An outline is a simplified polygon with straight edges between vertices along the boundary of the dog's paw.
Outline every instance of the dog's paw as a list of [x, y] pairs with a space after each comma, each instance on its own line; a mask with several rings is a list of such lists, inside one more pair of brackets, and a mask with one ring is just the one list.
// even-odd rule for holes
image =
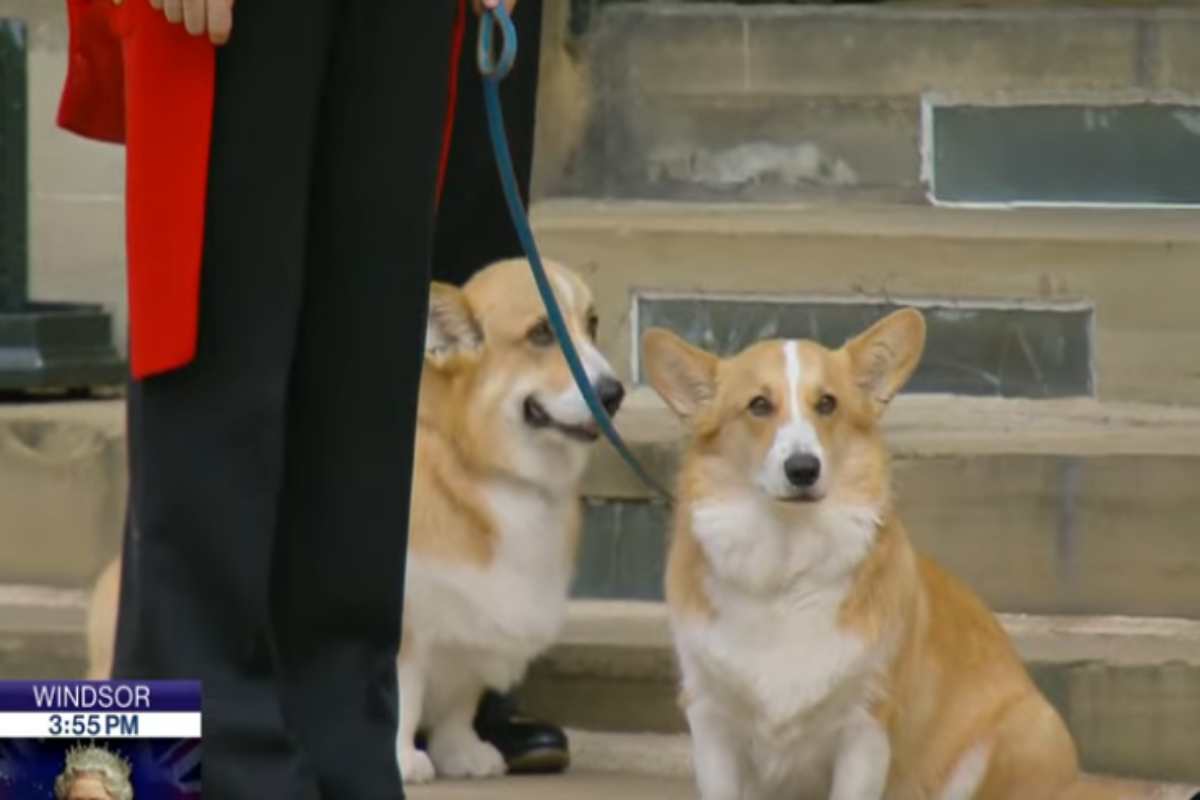
[[450, 742], [440, 742], [438, 747], [431, 747], [431, 754], [439, 776], [455, 778], [484, 778], [504, 775], [507, 769], [504, 759], [495, 747], [476, 738], [469, 739], [462, 737]]
[[404, 785], [426, 783], [432, 781], [435, 777], [436, 773], [433, 762], [425, 752], [414, 748], [402, 748], [398, 754], [398, 760]]

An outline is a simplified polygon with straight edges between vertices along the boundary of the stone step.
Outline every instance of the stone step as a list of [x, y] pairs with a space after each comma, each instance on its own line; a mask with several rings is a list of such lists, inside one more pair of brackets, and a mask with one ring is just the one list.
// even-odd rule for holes
[[[532, 668], [522, 699], [528, 709], [569, 728], [573, 767], [566, 776], [481, 782], [443, 782], [409, 790], [414, 800], [501, 800], [505, 798], [642, 798], [658, 800], [693, 797], [689, 743], [675, 703], [675, 668], [662, 604], [574, 602], [562, 642]], [[1081, 744], [1085, 763], [1091, 770], [1152, 780], [1198, 781], [1190, 736], [1200, 716], [1200, 623], [1159, 619], [1009, 617], [1003, 619], [1044, 690], [1066, 715]], [[76, 679], [83, 674], [85, 662], [83, 631], [87, 592], [32, 586], [0, 586], [0, 679]], [[1190, 799], [1198, 787], [1165, 784], [1131, 785], [1130, 798]]]
[[[406, 787], [406, 796], [412, 800], [567, 800], [612, 800], [617, 797], [626, 800], [694, 800], [695, 792], [691, 779], [658, 777], [612, 771], [598, 772], [572, 769], [567, 774], [555, 776], [511, 776], [500, 779], [465, 781], [438, 781], [432, 784]], [[1164, 797], [1164, 800], [1174, 800], [1174, 795]]]
[[[1200, 497], [1193, 489], [1200, 470], [1200, 410], [1080, 400], [1031, 401], [905, 395], [888, 412], [888, 437], [897, 457], [896, 472], [902, 511], [918, 545], [969, 581], [995, 608], [1034, 613], [1109, 613], [1200, 617], [1194, 582], [1199, 573]], [[5, 536], [0, 538], [0, 582], [84, 588], [115, 553], [120, 537], [125, 481], [122, 403], [110, 402], [0, 406], [0, 507], [6, 511]], [[597, 449], [585, 483], [588, 522], [576, 591], [580, 596], [657, 599], [660, 595], [667, 509], [653, 502], [605, 444]], [[682, 433], [672, 417], [648, 389], [633, 391], [617, 422], [639, 456], [664, 483], [672, 482]]]
[[[693, 768], [690, 737], [686, 734], [618, 733], [568, 729], [573, 767], [598, 778], [600, 773], [643, 774], [690, 783]], [[1184, 783], [1172, 783], [1114, 778], [1105, 776], [1102, 780], [1111, 787], [1121, 787], [1127, 800], [1197, 800], [1195, 793], [1198, 787]]]
[[34, 585], [1, 584], [0, 589], [0, 680], [65, 679], [83, 678], [87, 666], [85, 633], [88, 593], [80, 589], [65, 589]]
[[[1024, 613], [1117, 614], [1200, 618], [1200, 599], [1195, 590], [1200, 560], [1200, 409], [1099, 402], [1090, 399], [1036, 400], [903, 395], [894, 401], [883, 426], [893, 456], [899, 511], [917, 547], [966, 580], [995, 609]], [[587, 522], [576, 587], [577, 596], [660, 600], [669, 509], [655, 499], [605, 443], [593, 457], [585, 483]], [[679, 423], [650, 389], [634, 390], [616, 421], [635, 454], [656, 478], [670, 486], [684, 438]]]
[[1126, 105], [1173, 100], [1189, 105], [1200, 88], [1200, 66], [1192, 43], [1200, 32], [1200, 12], [1193, 4], [1163, 2], [1108, 5], [1029, 3], [986, 8], [960, 3], [890, 3], [867, 5], [656, 3], [593, 3], [589, 13], [574, 13], [566, 27], [577, 40], [555, 41], [555, 52], [581, 53], [569, 84], [556, 77], [543, 90], [542, 120], [553, 121], [555, 150], [571, 154], [542, 164], [538, 183], [552, 196], [713, 200], [832, 198], [922, 200], [926, 188], [922, 173], [923, 97], [957, 103]]
[[1092, 365], [1092, 392], [1105, 400], [1200, 405], [1200, 372], [1194, 355], [1200, 348], [1193, 296], [1200, 293], [1200, 231], [1196, 212], [1161, 210], [1035, 209], [988, 211], [890, 205], [837, 207], [622, 202], [546, 201], [533, 207], [540, 248], [548, 256], [579, 267], [594, 289], [601, 320], [599, 343], [622, 375], [635, 375], [634, 334], [665, 300], [694, 300], [695, 312], [680, 322], [701, 338], [736, 333], [746, 338], [769, 333], [747, 309], [768, 301], [781, 307], [775, 318], [786, 322], [792, 313], [804, 319], [813, 304], [844, 305], [852, 315], [880, 302], [908, 303], [960, 313], [960, 325], [971, 328], [971, 314], [984, 311], [993, 316], [991, 346], [956, 355], [973, 368], [1004, 373], [997, 354], [1035, 348], [1026, 366], [1036, 376], [1057, 375], [1053, 335], [1043, 335], [1023, 320], [1090, 309], [1090, 322], [1064, 331], [1071, 334], [1059, 347], [1085, 347]]
[[[440, 781], [430, 785], [407, 787], [407, 794], [414, 800], [607, 800], [692, 800], [696, 797], [692, 774], [690, 739], [685, 735], [617, 734], [568, 730], [573, 765], [567, 774], [559, 776], [515, 777], [485, 781]], [[1129, 800], [1194, 800], [1195, 787], [1179, 784], [1121, 781]]]
[[[1200, 622], [1175, 619], [1141, 619], [1110, 617], [1049, 617], [1002, 615], [1002, 621], [1042, 690], [1063, 715], [1077, 740], [1085, 768], [1094, 772], [1154, 780], [1200, 783], [1200, 763], [1195, 758], [1194, 732], [1200, 724]], [[676, 704], [677, 678], [664, 605], [656, 603], [573, 602], [567, 627], [558, 645], [533, 666], [521, 695], [524, 706], [531, 714], [547, 716], [571, 727], [595, 731], [671, 734], [684, 732], [686, 726]]]

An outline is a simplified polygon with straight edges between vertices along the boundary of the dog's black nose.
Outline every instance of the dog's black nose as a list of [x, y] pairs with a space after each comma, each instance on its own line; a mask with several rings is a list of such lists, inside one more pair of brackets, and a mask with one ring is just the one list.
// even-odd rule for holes
[[799, 488], [807, 488], [813, 486], [819, 478], [821, 469], [821, 462], [816, 456], [809, 454], [794, 454], [786, 459], [783, 466], [786, 477], [791, 484]]
[[625, 390], [621, 382], [613, 378], [605, 376], [598, 380], [595, 387], [597, 396], [604, 408], [610, 416], [615, 415], [622, 403], [625, 394]]

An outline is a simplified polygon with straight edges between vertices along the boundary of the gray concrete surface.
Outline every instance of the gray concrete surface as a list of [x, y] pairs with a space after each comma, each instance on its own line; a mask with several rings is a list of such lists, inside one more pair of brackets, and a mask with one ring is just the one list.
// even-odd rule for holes
[[907, 3], [845, 8], [818, 4], [749, 5], [684, 3], [598, 4], [580, 46], [586, 53], [592, 102], [578, 153], [557, 191], [563, 195], [620, 198], [758, 199], [891, 196], [915, 201], [923, 195], [919, 155], [920, 98], [927, 93], [985, 102], [1133, 99], [1168, 95], [1193, 96], [1200, 88], [1190, 41], [1200, 23], [1200, 15], [1186, 4], [1127, 4], [1123, 7], [1085, 8], [1083, 4], [1005, 3], [982, 9], [979, 3]]
[[692, 783], [687, 780], [604, 773], [572, 772], [562, 776], [509, 777], [484, 781], [435, 782], [429, 785], [407, 788], [408, 800], [694, 800], [695, 795]]
[[82, 403], [35, 403], [16, 406], [0, 404], [0, 582], [76, 587], [91, 581], [118, 549], [124, 514], [127, 481], [123, 402], [117, 401], [98, 401]]
[[[681, 779], [652, 778], [631, 775], [588, 772], [572, 772], [562, 776], [532, 777], [510, 777], [485, 781], [465, 782], [446, 782], [408, 788], [409, 800], [693, 800], [696, 796], [692, 781]], [[1124, 782], [1129, 800], [1190, 800], [1192, 787]]]

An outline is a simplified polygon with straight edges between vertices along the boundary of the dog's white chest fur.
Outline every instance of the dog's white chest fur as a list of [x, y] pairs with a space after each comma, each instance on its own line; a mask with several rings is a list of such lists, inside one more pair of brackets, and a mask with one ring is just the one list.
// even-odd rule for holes
[[498, 532], [495, 558], [485, 567], [457, 564], [410, 555], [405, 612], [414, 629], [433, 646], [434, 660], [430, 681], [436, 681], [439, 655], [457, 663], [465, 654], [484, 684], [503, 689], [520, 679], [529, 660], [554, 642], [564, 622], [568, 588], [572, 572], [573, 498], [558, 498], [524, 487], [501, 484], [490, 486], [487, 496]]
[[742, 780], [754, 779], [754, 797], [771, 797], [780, 790], [790, 797], [827, 796], [840, 741], [848, 728], [860, 722], [872, 684], [883, 664], [878, 650], [839, 624], [839, 613], [851, 584], [853, 570], [869, 550], [876, 525], [874, 513], [861, 509], [799, 511], [803, 524], [781, 522], [768, 507], [756, 500], [701, 504], [692, 510], [692, 530], [708, 557], [713, 573], [705, 588], [716, 614], [713, 619], [675, 618], [674, 631], [693, 726], [708, 729], [697, 737], [699, 760], [705, 737], [737, 750], [745, 769]]

